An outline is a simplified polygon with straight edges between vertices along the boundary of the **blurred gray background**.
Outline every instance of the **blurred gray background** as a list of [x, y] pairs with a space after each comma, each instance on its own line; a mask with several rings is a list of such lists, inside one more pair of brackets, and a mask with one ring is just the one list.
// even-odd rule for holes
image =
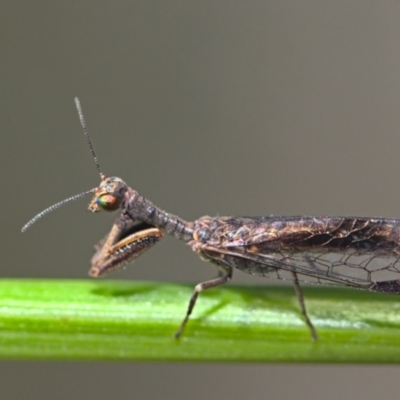
[[[94, 243], [108, 231], [115, 216], [86, 213], [88, 198], [68, 205], [46, 217], [22, 235], [19, 228], [36, 213], [59, 200], [98, 185], [98, 175], [84, 139], [72, 98], [79, 95], [94, 144], [105, 174], [118, 175], [159, 206], [190, 220], [206, 214], [266, 215], [325, 214], [399, 217], [400, 99], [400, 2], [391, 1], [201, 1], [144, 2], [115, 0], [111, 2], [86, 2], [2, 1], [0, 5], [1, 52], [0, 169], [2, 186], [1, 229], [2, 277], [86, 278]], [[9, 399], [78, 398], [117, 399], [186, 398], [262, 399], [293, 398], [393, 398], [390, 387], [398, 383], [397, 367], [149, 364], [1, 362], [0, 367], [1, 397]], [[168, 238], [129, 268], [113, 276], [119, 279], [145, 279], [197, 283], [214, 275], [214, 270], [200, 260], [183, 244]], [[267, 284], [236, 272], [235, 283]]]

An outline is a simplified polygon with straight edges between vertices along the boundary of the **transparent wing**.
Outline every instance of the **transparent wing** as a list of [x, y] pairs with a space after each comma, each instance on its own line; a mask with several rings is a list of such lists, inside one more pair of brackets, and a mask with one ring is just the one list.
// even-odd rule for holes
[[202, 253], [210, 259], [222, 262], [242, 271], [250, 274], [269, 278], [285, 280], [293, 280], [291, 272], [297, 273], [300, 281], [313, 283], [350, 286], [365, 289], [370, 289], [371, 283], [392, 281], [400, 279], [400, 255], [384, 253], [362, 253], [354, 251], [342, 252], [338, 251], [322, 250], [303, 251], [289, 250], [264, 254], [258, 250], [256, 245], [250, 250], [244, 247], [239, 247], [220, 249], [207, 246], [202, 249]]

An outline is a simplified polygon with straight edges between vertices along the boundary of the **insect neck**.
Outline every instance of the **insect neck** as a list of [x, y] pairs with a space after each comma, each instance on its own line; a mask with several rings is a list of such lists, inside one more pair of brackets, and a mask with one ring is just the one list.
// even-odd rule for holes
[[175, 237], [176, 238], [187, 242], [193, 239], [193, 223], [186, 221], [175, 215], [168, 213], [154, 205], [151, 201], [142, 196], [133, 189], [129, 189], [126, 195], [126, 212], [134, 219], [139, 220], [158, 228]]

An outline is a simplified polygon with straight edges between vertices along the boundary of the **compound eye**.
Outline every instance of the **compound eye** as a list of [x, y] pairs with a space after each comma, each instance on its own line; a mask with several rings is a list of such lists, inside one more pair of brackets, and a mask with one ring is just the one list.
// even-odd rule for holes
[[109, 194], [103, 194], [99, 196], [98, 196], [96, 200], [97, 205], [106, 211], [113, 211], [118, 209], [119, 208], [119, 204], [118, 199], [115, 195]]

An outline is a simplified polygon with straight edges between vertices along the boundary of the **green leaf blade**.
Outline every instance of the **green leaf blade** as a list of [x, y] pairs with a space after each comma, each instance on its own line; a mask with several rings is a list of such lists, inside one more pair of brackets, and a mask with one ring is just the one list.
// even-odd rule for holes
[[98, 281], [10, 280], [0, 280], [0, 359], [115, 360], [178, 361], [255, 362], [332, 362], [396, 363], [400, 361], [400, 303], [397, 297], [364, 292], [323, 287], [304, 288], [304, 294], [309, 314], [321, 339], [314, 343], [306, 326], [300, 315], [292, 288], [279, 286], [243, 287], [227, 286], [201, 293], [193, 315], [182, 338], [178, 341], [172, 337], [184, 316], [193, 286], [144, 282]]

